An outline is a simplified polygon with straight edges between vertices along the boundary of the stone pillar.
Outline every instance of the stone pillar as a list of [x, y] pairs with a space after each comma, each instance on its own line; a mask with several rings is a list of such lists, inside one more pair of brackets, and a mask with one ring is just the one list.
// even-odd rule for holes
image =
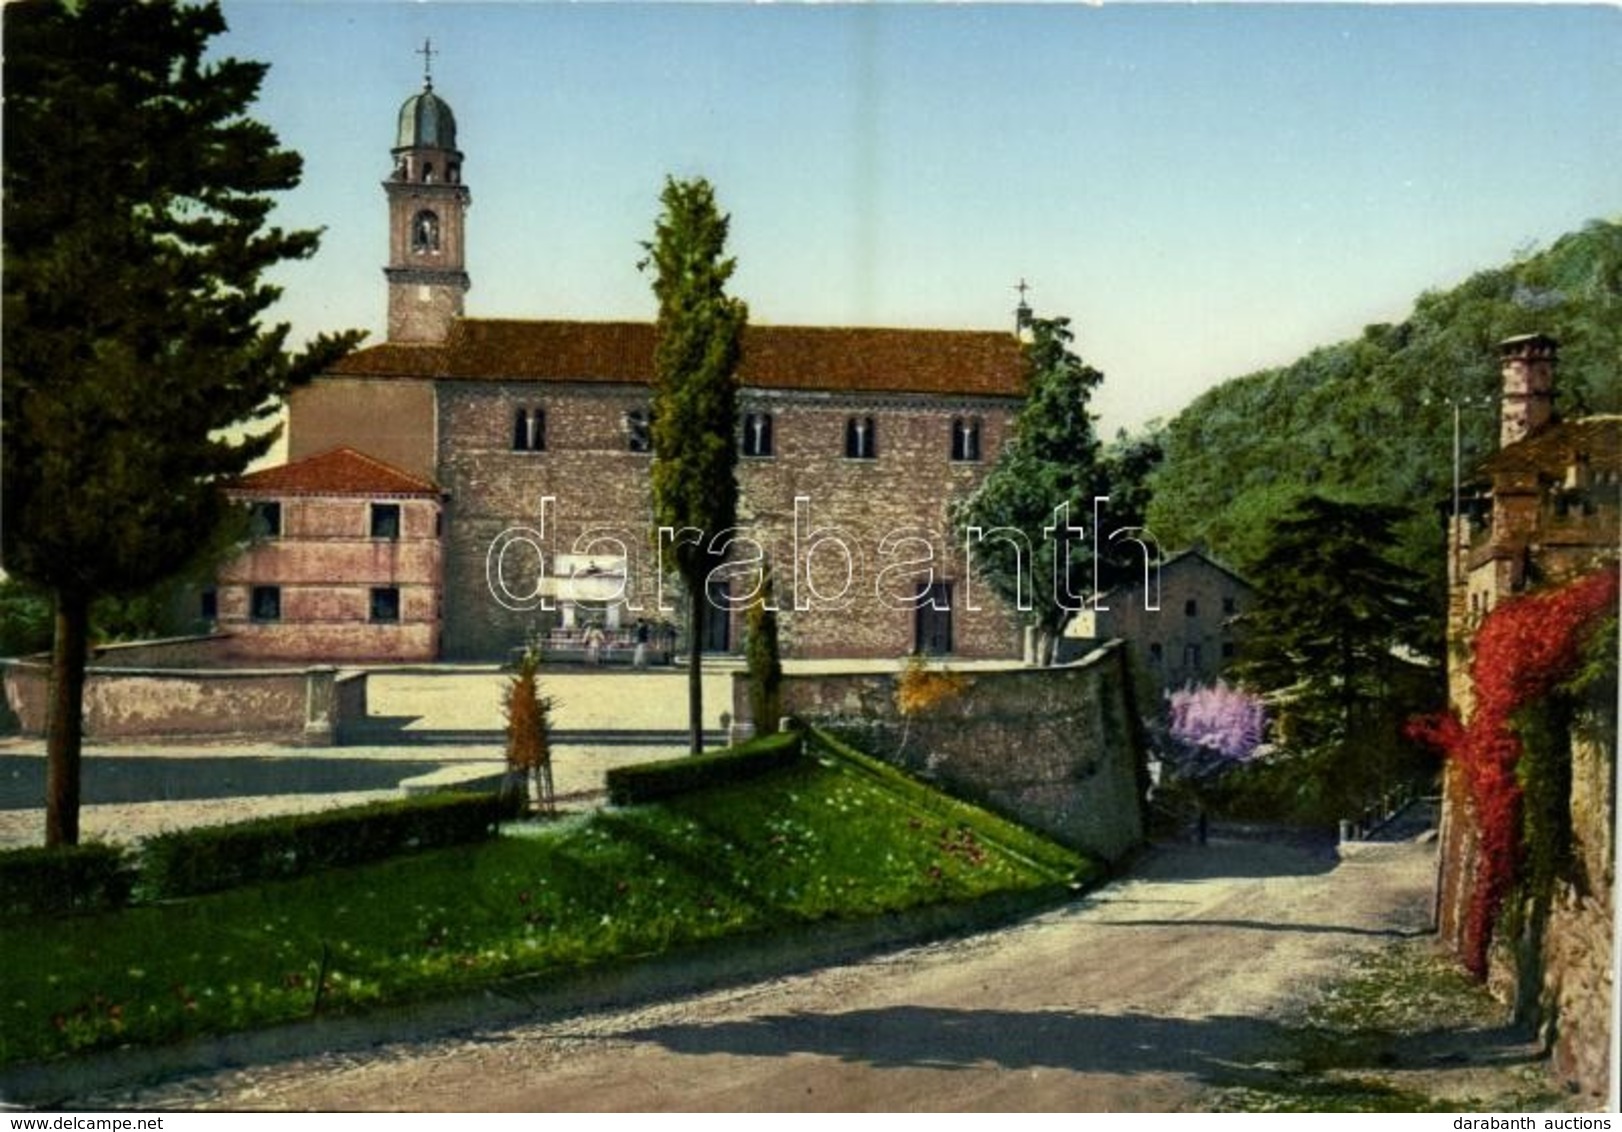
[[303, 746], [333, 746], [336, 738], [336, 684], [337, 668], [332, 666], [319, 666], [306, 669], [306, 701]]

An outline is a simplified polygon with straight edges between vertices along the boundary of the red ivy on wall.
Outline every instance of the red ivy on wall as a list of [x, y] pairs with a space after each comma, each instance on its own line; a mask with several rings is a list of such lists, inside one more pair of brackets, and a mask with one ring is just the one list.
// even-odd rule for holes
[[1619, 572], [1613, 567], [1584, 577], [1555, 590], [1508, 600], [1487, 614], [1476, 637], [1470, 672], [1476, 704], [1467, 726], [1451, 713], [1414, 720], [1408, 727], [1410, 736], [1438, 746], [1463, 769], [1477, 816], [1479, 863], [1464, 926], [1463, 959], [1471, 973], [1484, 978], [1493, 926], [1515, 882], [1521, 855], [1521, 791], [1515, 771], [1523, 749], [1510, 723], [1517, 712], [1544, 697], [1575, 672], [1585, 639], [1598, 622], [1617, 608]]

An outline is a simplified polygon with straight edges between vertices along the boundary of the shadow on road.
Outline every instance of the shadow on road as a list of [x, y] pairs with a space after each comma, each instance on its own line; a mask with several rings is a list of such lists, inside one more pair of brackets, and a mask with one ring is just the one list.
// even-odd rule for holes
[[1257, 1047], [1281, 1033], [1275, 1024], [1239, 1017], [1188, 1020], [1135, 1014], [1108, 1016], [1061, 1011], [967, 1010], [909, 1006], [830, 1014], [795, 1013], [745, 1021], [710, 1024], [660, 1026], [625, 1034], [630, 1039], [656, 1043], [678, 1054], [726, 1054], [751, 1057], [780, 1057], [808, 1053], [876, 1067], [955, 1069], [992, 1066], [1015, 1070], [1049, 1068], [1085, 1072], [1143, 1073], [1172, 1072], [1199, 1074], [1228, 1062], [1238, 1050]]
[[[789, 1013], [745, 1021], [652, 1027], [624, 1034], [629, 1040], [655, 1043], [676, 1054], [777, 1058], [806, 1053], [879, 1068], [967, 1069], [992, 1067], [1008, 1070], [1057, 1069], [1080, 1073], [1181, 1074], [1214, 1085], [1270, 1078], [1278, 1068], [1256, 1063], [1296, 1048], [1306, 1035], [1301, 1030], [1260, 1019], [1221, 1015], [1200, 1019], [1167, 1018], [1136, 1013], [1101, 1015], [1055, 1010], [966, 1010], [910, 1005], [831, 1014]], [[1463, 1035], [1444, 1030], [1403, 1038], [1401, 1048], [1416, 1065], [1468, 1035], [1472, 1048], [1482, 1045], [1482, 1033]], [[1343, 1048], [1337, 1062], [1341, 1069], [1389, 1067], [1394, 1052], [1388, 1043], [1368, 1045], [1365, 1057]], [[1506, 1062], [1524, 1061], [1527, 1054], [1513, 1030], [1491, 1035]]]
[[[322, 794], [395, 789], [402, 780], [437, 770], [440, 762], [300, 756], [296, 758], [98, 756], [86, 756], [82, 798], [85, 804], [116, 804], [298, 794]], [[43, 806], [46, 766], [44, 758], [0, 755], [0, 810], [28, 809]]]

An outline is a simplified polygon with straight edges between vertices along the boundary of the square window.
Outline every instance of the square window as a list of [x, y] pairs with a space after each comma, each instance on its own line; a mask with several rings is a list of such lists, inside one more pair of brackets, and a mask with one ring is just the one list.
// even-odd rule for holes
[[1223, 613], [1226, 615], [1232, 615], [1236, 613], [1236, 599], [1230, 596], [1223, 599]]
[[389, 503], [372, 503], [371, 508], [370, 534], [373, 539], [397, 540], [401, 537], [401, 508], [399, 504]]
[[400, 595], [398, 587], [376, 587], [370, 591], [370, 620], [375, 623], [397, 623], [400, 619]]
[[254, 586], [251, 591], [250, 610], [250, 618], [256, 622], [275, 622], [281, 620], [280, 586]]
[[272, 539], [282, 537], [282, 510], [280, 501], [255, 501], [250, 506], [250, 528], [253, 537], [257, 539]]

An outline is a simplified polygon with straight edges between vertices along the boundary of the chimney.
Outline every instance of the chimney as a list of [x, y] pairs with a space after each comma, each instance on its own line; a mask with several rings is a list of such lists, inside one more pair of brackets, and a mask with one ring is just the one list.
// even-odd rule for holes
[[1534, 434], [1551, 422], [1553, 415], [1553, 383], [1557, 357], [1557, 342], [1543, 333], [1509, 338], [1499, 344], [1502, 379], [1502, 397], [1500, 447], [1506, 447]]

